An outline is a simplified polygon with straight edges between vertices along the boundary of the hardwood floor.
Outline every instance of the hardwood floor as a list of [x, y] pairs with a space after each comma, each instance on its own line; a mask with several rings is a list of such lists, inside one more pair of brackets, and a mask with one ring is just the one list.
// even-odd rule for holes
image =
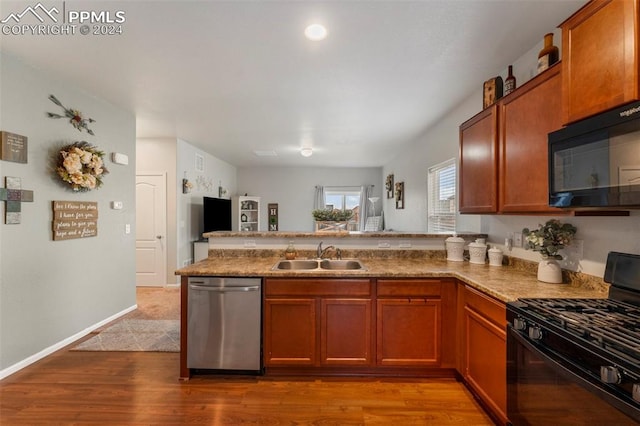
[[464, 386], [452, 379], [436, 379], [308, 378], [282, 378], [230, 376], [197, 376], [186, 383], [178, 380], [179, 354], [144, 352], [72, 352], [68, 347], [0, 381], [0, 425], [26, 424], [31, 425], [71, 424], [164, 425], [196, 424], [217, 425], [387, 425], [489, 425], [493, 424]]

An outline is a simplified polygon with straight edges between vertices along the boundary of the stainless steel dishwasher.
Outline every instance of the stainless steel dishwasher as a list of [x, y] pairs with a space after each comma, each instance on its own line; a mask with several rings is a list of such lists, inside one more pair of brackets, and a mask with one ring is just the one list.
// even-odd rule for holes
[[188, 283], [187, 367], [197, 369], [238, 370], [261, 372], [261, 279], [257, 278], [195, 277], [190, 277]]

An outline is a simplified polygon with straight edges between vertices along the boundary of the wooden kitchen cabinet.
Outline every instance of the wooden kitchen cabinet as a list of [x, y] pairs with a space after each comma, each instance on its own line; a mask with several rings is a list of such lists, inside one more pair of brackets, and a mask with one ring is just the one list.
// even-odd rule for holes
[[461, 325], [459, 330], [460, 338], [459, 368], [464, 379], [473, 392], [478, 396], [489, 413], [502, 424], [506, 424], [507, 419], [506, 414], [506, 307], [504, 303], [495, 300], [468, 286], [460, 286], [459, 296]]
[[560, 25], [562, 32], [562, 58], [564, 123], [569, 123], [638, 99], [639, 74], [638, 17], [639, 0], [597, 0], [589, 3]]
[[324, 365], [370, 365], [372, 361], [372, 299], [334, 299], [322, 298], [321, 304], [320, 363]]
[[420, 279], [410, 280], [404, 279], [400, 280], [378, 279], [377, 284], [377, 327], [376, 335], [377, 341], [376, 356], [378, 366], [405, 366], [428, 367], [440, 366], [442, 351], [442, 292], [443, 282], [439, 280], [430, 280]]
[[459, 209], [460, 213], [496, 213], [498, 209], [498, 176], [497, 172], [498, 162], [497, 135], [498, 129], [498, 108], [495, 104], [471, 118], [460, 126], [460, 188]]
[[265, 279], [265, 311], [263, 327], [264, 367], [297, 366], [317, 367], [328, 366], [336, 366], [371, 365], [373, 361], [372, 318], [372, 285], [370, 279], [357, 279], [283, 278], [283, 279]]
[[548, 179], [548, 133], [560, 129], [562, 124], [561, 111], [561, 79], [560, 66], [556, 65], [539, 75], [499, 102], [499, 211], [505, 213], [537, 213], [564, 214], [562, 210], [548, 205], [549, 190]]
[[265, 319], [263, 340], [264, 344], [264, 365], [315, 365], [317, 361], [316, 350], [316, 300], [312, 298], [306, 299], [300, 299], [266, 298], [264, 305], [265, 311], [264, 315]]
[[561, 128], [561, 67], [556, 65], [531, 80], [460, 126], [460, 213], [565, 214], [562, 210], [548, 206], [548, 133]]

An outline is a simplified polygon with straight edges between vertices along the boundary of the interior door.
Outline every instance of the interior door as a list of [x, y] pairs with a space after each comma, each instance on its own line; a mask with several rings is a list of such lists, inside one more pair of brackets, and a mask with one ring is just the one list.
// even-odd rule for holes
[[166, 286], [166, 251], [166, 174], [136, 174], [136, 285], [141, 286]]

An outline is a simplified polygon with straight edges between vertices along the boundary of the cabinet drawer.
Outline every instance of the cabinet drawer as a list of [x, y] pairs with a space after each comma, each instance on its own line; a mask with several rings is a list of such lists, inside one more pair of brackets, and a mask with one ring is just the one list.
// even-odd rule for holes
[[371, 282], [369, 279], [340, 279], [304, 278], [285, 278], [281, 279], [265, 279], [265, 296], [352, 296], [368, 297], [372, 295]]
[[467, 286], [465, 288], [464, 300], [465, 305], [482, 314], [487, 319], [502, 329], [504, 329], [506, 325], [506, 305], [503, 303], [495, 301], [486, 296], [474, 289]]
[[420, 297], [440, 296], [441, 292], [442, 280], [431, 280], [427, 279], [423, 280], [418, 279], [398, 280], [379, 279], [377, 282], [377, 295], [380, 296], [395, 297], [393, 296], [402, 297], [413, 296]]

